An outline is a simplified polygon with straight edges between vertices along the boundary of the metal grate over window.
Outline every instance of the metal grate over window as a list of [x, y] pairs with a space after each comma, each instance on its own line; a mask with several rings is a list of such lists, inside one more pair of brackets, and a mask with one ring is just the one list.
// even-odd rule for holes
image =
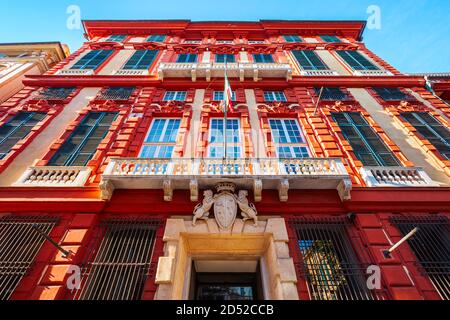
[[151, 265], [157, 230], [161, 221], [153, 219], [144, 220], [122, 219], [114, 219], [102, 222], [95, 231], [95, 237], [92, 242], [87, 259], [82, 268], [81, 289], [72, 293], [72, 298], [76, 300], [140, 300], [143, 293], [145, 282], [150, 273]]
[[130, 99], [131, 95], [132, 95], [136, 88], [132, 87], [109, 87], [101, 93], [97, 99], [104, 100], [120, 100], [122, 101]]
[[44, 243], [45, 239], [32, 226], [49, 235], [59, 219], [51, 217], [23, 217], [7, 216], [0, 219], [0, 300], [8, 300], [21, 280], [28, 272], [37, 254]]
[[72, 94], [76, 89], [77, 88], [68, 87], [70, 88], [49, 88], [44, 91], [39, 95], [39, 99], [46, 100], [62, 100], [68, 98], [68, 96]]
[[301, 260], [300, 264], [297, 266], [300, 276], [306, 280], [310, 296], [312, 300], [374, 300], [383, 299], [383, 293], [367, 289], [366, 269], [359, 261], [348, 238], [347, 229], [349, 223], [347, 219], [341, 218], [323, 218], [319, 219], [297, 218], [290, 221], [291, 225], [295, 231]]
[[439, 217], [423, 216], [421, 217], [394, 217], [390, 220], [400, 231], [404, 236], [418, 226], [419, 230], [408, 242], [425, 272], [429, 277], [434, 286], [443, 300], [450, 300], [450, 239], [449, 234], [450, 228], [449, 219], [445, 217]]

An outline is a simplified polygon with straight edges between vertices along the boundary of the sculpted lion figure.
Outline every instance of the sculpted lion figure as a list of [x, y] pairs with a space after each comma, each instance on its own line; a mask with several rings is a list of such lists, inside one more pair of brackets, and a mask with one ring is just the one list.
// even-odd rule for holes
[[214, 201], [213, 192], [210, 190], [206, 190], [204, 193], [204, 197], [203, 202], [197, 205], [194, 210], [193, 226], [195, 226], [197, 221], [197, 220], [201, 219], [202, 220], [208, 220], [212, 206], [214, 205]]
[[244, 190], [241, 190], [236, 198], [237, 203], [242, 213], [241, 213], [244, 219], [243, 220], [245, 221], [250, 220], [254, 220], [254, 225], [256, 226], [258, 225], [258, 221], [257, 212], [255, 205], [249, 202], [247, 198], [248, 196], [248, 191]]

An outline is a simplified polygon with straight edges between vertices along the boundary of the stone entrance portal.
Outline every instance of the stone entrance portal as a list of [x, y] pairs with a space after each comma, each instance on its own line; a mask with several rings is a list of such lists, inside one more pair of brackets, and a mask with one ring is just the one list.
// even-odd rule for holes
[[234, 265], [241, 260], [243, 265], [254, 263], [258, 264], [261, 280], [261, 298], [268, 300], [298, 300], [297, 281], [294, 264], [289, 252], [287, 231], [284, 219], [271, 217], [260, 217], [257, 225], [250, 221], [245, 222], [241, 219], [236, 219], [233, 226], [228, 230], [221, 229], [215, 220], [199, 221], [193, 226], [191, 218], [174, 218], [167, 220], [164, 238], [165, 245], [164, 256], [160, 257], [157, 271], [156, 280], [158, 287], [155, 299], [161, 300], [187, 300], [192, 297], [193, 266], [195, 262], [203, 262], [203, 265], [219, 261], [223, 264], [230, 263]]

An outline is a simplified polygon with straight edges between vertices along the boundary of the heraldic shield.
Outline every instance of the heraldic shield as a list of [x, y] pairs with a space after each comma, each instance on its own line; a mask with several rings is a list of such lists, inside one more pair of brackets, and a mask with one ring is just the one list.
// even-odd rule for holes
[[217, 195], [214, 204], [214, 211], [216, 220], [219, 226], [223, 229], [228, 229], [232, 227], [236, 218], [237, 214], [237, 205], [236, 200], [233, 194], [227, 192]]

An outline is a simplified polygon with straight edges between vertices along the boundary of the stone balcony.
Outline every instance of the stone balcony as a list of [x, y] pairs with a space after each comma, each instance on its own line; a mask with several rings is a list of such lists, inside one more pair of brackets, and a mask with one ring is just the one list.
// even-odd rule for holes
[[[211, 78], [224, 77], [225, 75], [225, 63], [161, 63], [158, 69], [158, 74], [160, 81], [167, 77], [179, 77], [183, 78], [190, 77], [194, 82], [199, 78], [206, 78], [207, 81], [211, 81]], [[247, 78], [253, 78], [254, 82], [262, 78], [285, 78], [288, 80], [292, 80], [292, 69], [290, 64], [284, 63], [227, 63], [227, 73], [230, 78], [238, 78], [243, 81]]]
[[110, 199], [115, 189], [164, 189], [164, 201], [172, 201], [173, 190], [190, 190], [191, 201], [198, 201], [200, 189], [214, 188], [218, 182], [233, 182], [237, 187], [253, 191], [256, 203], [262, 200], [262, 190], [278, 190], [280, 201], [284, 202], [288, 200], [288, 189], [337, 189], [342, 200], [350, 200], [350, 191], [352, 186], [349, 175], [340, 159], [328, 159], [324, 158], [316, 159], [238, 159], [234, 160], [212, 159], [148, 159], [126, 158], [112, 158], [103, 175], [100, 186], [103, 199]]
[[87, 167], [74, 167], [52, 166], [46, 167], [29, 167], [28, 169], [13, 186], [26, 187], [81, 187], [85, 185], [91, 173], [91, 169]]
[[431, 187], [438, 186], [438, 184], [434, 182], [422, 168], [414, 167], [415, 168], [399, 167], [362, 167], [360, 172], [365, 182], [368, 187]]

